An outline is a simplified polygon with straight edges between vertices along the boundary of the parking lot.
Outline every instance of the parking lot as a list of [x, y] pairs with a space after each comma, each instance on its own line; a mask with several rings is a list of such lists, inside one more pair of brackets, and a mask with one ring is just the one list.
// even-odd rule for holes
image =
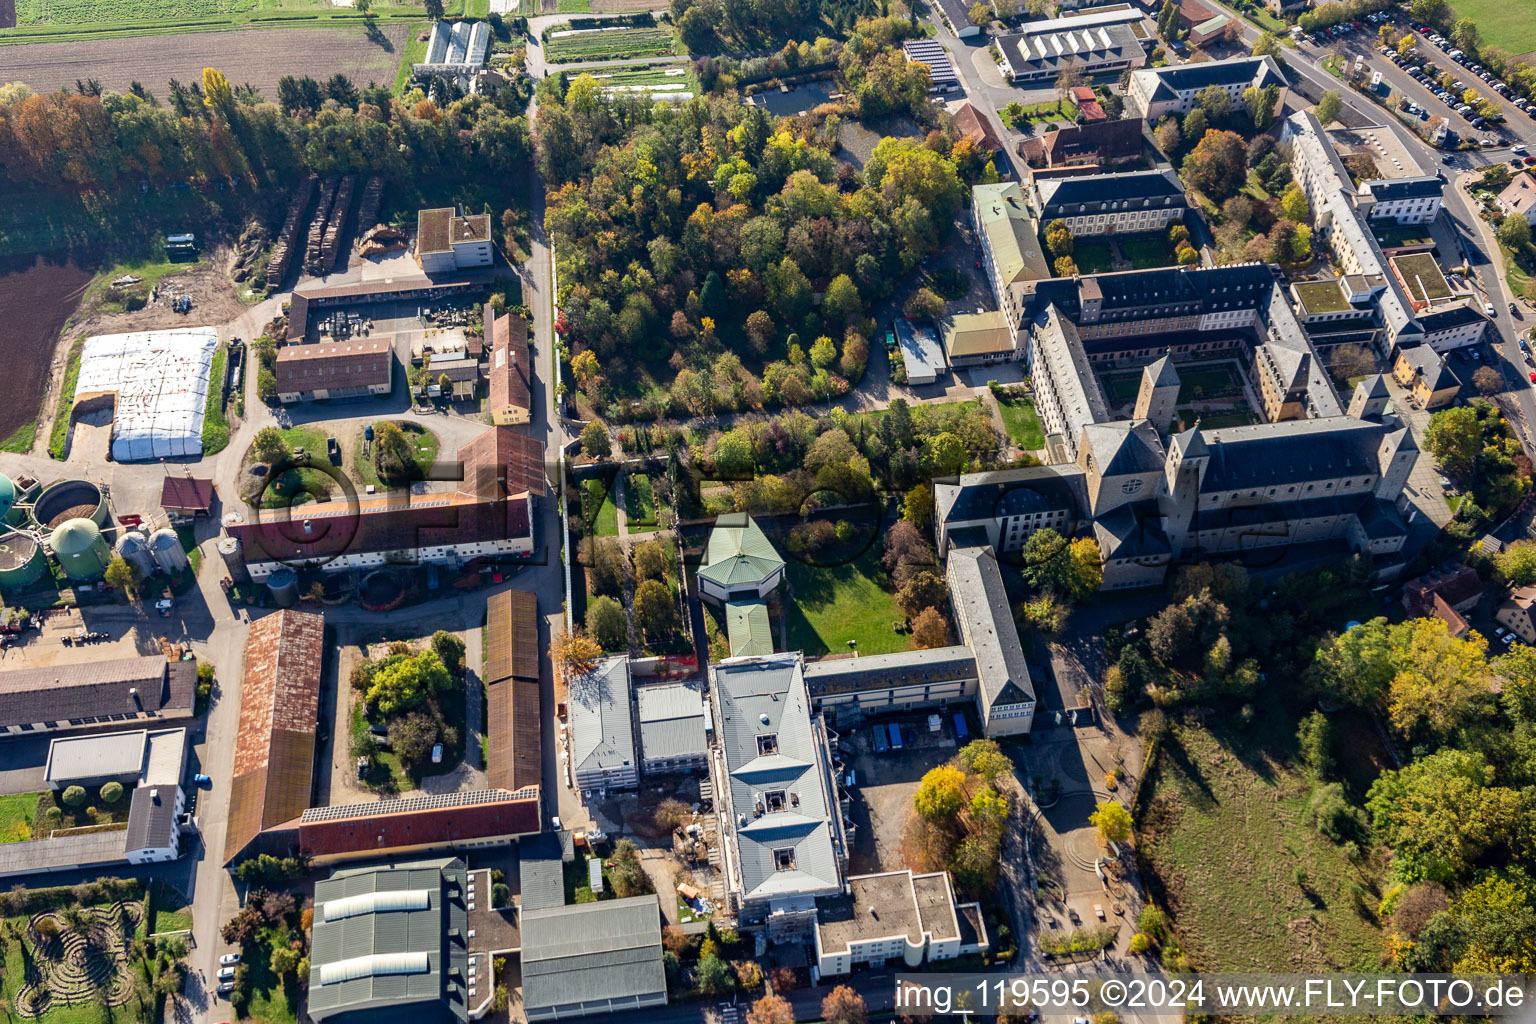
[[[853, 827], [849, 873], [856, 874], [898, 869], [908, 866], [901, 852], [902, 834], [912, 807], [912, 798], [925, 773], [949, 761], [958, 750], [951, 711], [940, 712], [940, 732], [929, 732], [928, 711], [878, 717], [843, 733], [838, 745], [844, 759], [844, 791], [848, 798], [848, 817]], [[887, 728], [893, 723], [902, 729], [902, 749], [891, 750], [886, 736], [886, 751], [876, 752], [875, 727]], [[846, 785], [850, 767], [855, 784]], [[971, 722], [971, 739], [976, 734]]]

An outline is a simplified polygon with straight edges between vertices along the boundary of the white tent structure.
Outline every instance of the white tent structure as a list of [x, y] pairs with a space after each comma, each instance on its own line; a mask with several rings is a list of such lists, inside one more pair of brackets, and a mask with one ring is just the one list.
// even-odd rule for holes
[[201, 455], [203, 425], [213, 355], [217, 346], [217, 332], [212, 326], [92, 337], [84, 343], [74, 402], [106, 394], [116, 395], [111, 453], [115, 461], [126, 462]]

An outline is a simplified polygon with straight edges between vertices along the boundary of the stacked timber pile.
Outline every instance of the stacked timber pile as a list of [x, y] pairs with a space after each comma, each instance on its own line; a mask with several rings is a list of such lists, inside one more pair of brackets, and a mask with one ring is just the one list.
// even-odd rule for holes
[[247, 222], [234, 248], [231, 276], [235, 282], [244, 282], [257, 267], [257, 261], [267, 247], [269, 241], [266, 229], [256, 218], [252, 217]]
[[[320, 199], [310, 223], [310, 228], [304, 264], [307, 269], [318, 264], [324, 239], [324, 232], [340, 182], [340, 176], [333, 175], [328, 177], [322, 189]], [[316, 271], [310, 269], [311, 274]]]
[[281, 286], [291, 264], [294, 253], [302, 242], [302, 237], [299, 233], [302, 227], [304, 214], [315, 192], [317, 177], [310, 173], [304, 179], [296, 191], [288, 209], [284, 224], [267, 266], [266, 281], [269, 288]]
[[373, 176], [368, 179], [363, 192], [359, 208], [357, 224], [360, 233], [366, 231], [377, 223], [378, 214], [380, 209], [384, 184], [382, 178], [378, 176]]
[[348, 175], [343, 178], [337, 191], [328, 222], [325, 230], [317, 264], [305, 267], [312, 273], [321, 274], [328, 273], [335, 267], [343, 233], [352, 201], [352, 196], [356, 183], [356, 176]]
[[360, 240], [359, 256], [368, 257], [399, 249], [405, 248], [408, 237], [407, 233], [400, 229], [384, 225], [377, 225], [363, 234]]

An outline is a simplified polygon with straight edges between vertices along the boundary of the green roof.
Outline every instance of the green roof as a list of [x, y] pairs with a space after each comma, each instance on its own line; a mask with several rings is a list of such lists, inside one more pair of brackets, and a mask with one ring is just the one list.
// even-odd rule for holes
[[1051, 277], [1049, 268], [1039, 244], [1037, 223], [1025, 202], [1022, 191], [1016, 182], [976, 186], [973, 190], [973, 202], [977, 217], [1003, 284]]
[[1336, 312], [1345, 310], [1349, 307], [1339, 283], [1335, 280], [1296, 283], [1292, 286], [1308, 313]]
[[1217, 31], [1227, 24], [1229, 19], [1225, 16], [1221, 15], [1217, 15], [1195, 26], [1192, 32], [1204, 35]]
[[711, 532], [698, 575], [722, 586], [731, 586], [764, 582], [785, 564], [759, 526], [743, 513], [732, 513], [718, 517]]
[[732, 656], [760, 656], [774, 653], [770, 622], [766, 604], [763, 600], [728, 602], [726, 606], [727, 634]]

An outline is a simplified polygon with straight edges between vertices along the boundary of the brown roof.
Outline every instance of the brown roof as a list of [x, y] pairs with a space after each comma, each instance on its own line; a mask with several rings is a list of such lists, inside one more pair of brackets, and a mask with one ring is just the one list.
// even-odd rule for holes
[[961, 136], [969, 139], [981, 148], [995, 152], [1003, 147], [992, 130], [990, 123], [969, 103], [963, 103], [954, 115], [954, 123]]
[[526, 318], [507, 313], [491, 322], [488, 408], [494, 410], [510, 406], [530, 410], [530, 366]]
[[1039, 137], [1025, 140], [1020, 145], [1020, 152], [1031, 165], [1049, 167], [1077, 160], [1115, 160], [1138, 156], [1142, 148], [1141, 121], [1135, 117], [1114, 121], [1100, 121], [1062, 128]]
[[303, 294], [312, 303], [319, 305], [335, 304], [340, 301], [372, 301], [404, 296], [438, 294], [484, 286], [494, 279], [494, 270], [478, 268], [456, 271], [452, 277], [442, 276], [431, 278], [415, 273], [411, 276], [307, 288]]
[[167, 511], [190, 512], [207, 512], [211, 507], [214, 495], [214, 485], [212, 480], [169, 476], [163, 479], [161, 499], [161, 507]]
[[1107, 115], [1091, 87], [1082, 86], [1071, 89], [1073, 102], [1077, 105], [1086, 122], [1094, 122], [1106, 120]]
[[448, 251], [451, 247], [451, 224], [455, 212], [453, 208], [439, 208], [418, 211], [417, 253]]
[[313, 779], [321, 665], [324, 643], [324, 616], [285, 608], [252, 623], [247, 640], [239, 722], [234, 755], [232, 792], [228, 815], [224, 863], [236, 860], [260, 831], [299, 816], [309, 805]]
[[459, 243], [475, 241], [484, 241], [490, 239], [490, 217], [487, 213], [453, 218], [450, 228], [453, 243]]
[[537, 621], [537, 598], [531, 592], [507, 590], [489, 597], [487, 604], [486, 650], [487, 658], [486, 682], [514, 679], [537, 682], [540, 677], [540, 656]]
[[275, 366], [278, 394], [287, 394], [307, 392], [322, 389], [333, 390], [386, 385], [391, 381], [393, 357], [391, 339], [371, 338], [337, 342], [328, 342], [284, 346], [278, 351]]
[[1484, 587], [1476, 571], [1469, 567], [1463, 566], [1449, 574], [1430, 573], [1409, 581], [1404, 587], [1404, 604], [1409, 610], [1421, 615], [1433, 614], [1434, 597], [1440, 597], [1451, 607], [1459, 609], [1470, 608], [1483, 595]]
[[1185, 28], [1200, 24], [1217, 16], [1217, 12], [1206, 6], [1198, 0], [1181, 0], [1179, 7], [1179, 21]]
[[548, 486], [544, 462], [545, 448], [544, 442], [506, 427], [492, 427], [458, 450], [457, 457], [461, 467], [459, 491], [488, 500], [526, 492], [538, 496], [545, 496]]
[[1438, 593], [1435, 593], [1429, 611], [1430, 615], [1443, 621], [1447, 624], [1450, 635], [1459, 638], [1466, 634], [1470, 627], [1464, 617]]
[[195, 664], [191, 662], [168, 662], [162, 655], [153, 655], [20, 669], [0, 673], [0, 727], [144, 712], [163, 718], [190, 716], [195, 703]]
[[309, 309], [309, 296], [294, 291], [291, 295], [289, 307], [288, 321], [285, 340], [290, 343], [302, 342], [307, 334]]
[[539, 791], [527, 789], [516, 794], [486, 790], [309, 810], [297, 824], [300, 850], [310, 857], [334, 857], [357, 853], [379, 854], [402, 848], [431, 848], [495, 837], [536, 833], [541, 829]]
[[347, 553], [392, 552], [407, 554], [429, 547], [482, 543], [531, 536], [529, 499], [518, 497], [489, 502], [463, 493], [432, 493], [418, 496], [405, 492], [393, 492], [380, 498], [353, 503], [340, 501], [300, 506], [287, 513], [265, 513], [256, 521], [226, 526], [227, 532], [243, 541], [247, 562], [331, 560]]
[[539, 676], [540, 659], [536, 596], [525, 591], [507, 590], [492, 596], [487, 603], [486, 654], [487, 711], [489, 759], [488, 780], [493, 787], [514, 791], [540, 784], [542, 777], [542, 721]]

